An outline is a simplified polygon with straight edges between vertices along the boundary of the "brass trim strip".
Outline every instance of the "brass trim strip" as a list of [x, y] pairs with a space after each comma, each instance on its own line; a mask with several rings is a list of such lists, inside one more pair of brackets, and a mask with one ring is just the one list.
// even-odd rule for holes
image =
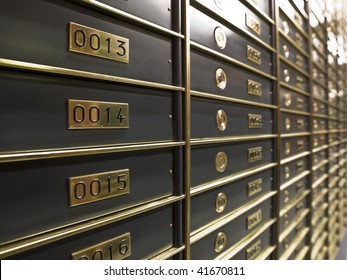
[[328, 89], [327, 85], [326, 85], [319, 80], [315, 79], [312, 80], [312, 81], [320, 86], [326, 90]]
[[[312, 43], [312, 46], [318, 53], [323, 59], [327, 60], [327, 56], [326, 54], [321, 52], [321, 50], [314, 45]], [[324, 41], [324, 39], [322, 40], [320, 36], [319, 37], [318, 33], [316, 33], [316, 36], [320, 38], [317, 38], [321, 41]]]
[[46, 73], [62, 76], [87, 79], [89, 80], [104, 81], [113, 83], [117, 83], [129, 85], [140, 86], [150, 88], [167, 90], [174, 91], [184, 91], [184, 88], [176, 86], [162, 84], [158, 83], [139, 80], [103, 74], [65, 68], [53, 66], [13, 60], [8, 59], [0, 58], [0, 67], [11, 69], [20, 70], [24, 70], [34, 72], [48, 74]]
[[279, 55], [280, 61], [284, 62], [288, 65], [292, 67], [294, 69], [299, 72], [303, 75], [307, 77], [307, 78], [310, 77], [309, 73], [303, 70], [294, 63], [288, 59], [284, 57], [281, 55]]
[[268, 78], [272, 80], [277, 80], [277, 78], [269, 74], [252, 67], [235, 59], [218, 52], [211, 49], [200, 44], [191, 41], [191, 46], [192, 48], [197, 50], [208, 54], [213, 56], [218, 59], [221, 59], [227, 62], [241, 67], [254, 73], [256, 73], [264, 77]]
[[244, 141], [250, 141], [263, 140], [276, 138], [279, 135], [275, 134], [264, 134], [260, 135], [249, 135], [241, 136], [243, 135], [237, 136], [216, 137], [206, 138], [192, 138], [191, 141], [191, 145], [193, 146], [200, 145], [213, 144], [228, 143]]
[[226, 101], [234, 103], [249, 105], [259, 107], [265, 108], [276, 109], [278, 108], [278, 106], [269, 104], [260, 103], [252, 101], [245, 100], [233, 98], [232, 97], [222, 96], [217, 95], [199, 91], [191, 90], [191, 96], [192, 96], [211, 99], [215, 100], [219, 100]]
[[[328, 133], [332, 133], [330, 134], [335, 133], [339, 133], [339, 129], [330, 129], [329, 128]], [[339, 140], [338, 142], [340, 142]]]
[[264, 165], [260, 167], [251, 169], [233, 174], [233, 175], [221, 178], [208, 183], [203, 184], [196, 186], [191, 189], [191, 196], [193, 196], [213, 189], [227, 184], [247, 177], [261, 172], [277, 166], [277, 163], [269, 163], [271, 164]]
[[141, 214], [160, 207], [182, 200], [186, 196], [182, 195], [180, 196], [173, 196], [152, 202], [124, 211], [113, 214], [111, 214], [95, 219], [70, 226], [61, 228], [40, 234], [22, 238], [18, 240], [3, 243], [0, 248], [0, 259], [19, 253], [63, 239], [113, 223], [136, 215]]
[[242, 3], [246, 6], [254, 13], [261, 17], [269, 23], [273, 25], [275, 24], [274, 20], [270, 17], [258, 7], [254, 4], [253, 3], [246, 0], [241, 0]]
[[67, 157], [99, 154], [112, 153], [135, 151], [154, 149], [167, 148], [183, 146], [185, 142], [162, 142], [142, 143], [141, 142], [137, 143], [121, 144], [117, 146], [95, 146], [77, 147], [58, 149], [37, 150], [12, 152], [4, 153], [0, 154], [0, 163], [8, 162], [12, 162], [34, 160]]
[[276, 245], [272, 246], [269, 246], [258, 255], [254, 260], [264, 260], [270, 256], [274, 251], [276, 249]]
[[329, 175], [328, 174], [324, 174], [324, 175], [319, 178], [319, 179], [314, 182], [313, 181], [312, 188], [312, 189], [316, 189], [319, 185], [329, 178]]
[[233, 211], [229, 214], [211, 222], [208, 224], [198, 229], [191, 233], [191, 244], [193, 244], [199, 240], [219, 229], [221, 227], [229, 223], [248, 211], [257, 206], [268, 199], [276, 195], [277, 191], [270, 191], [262, 196], [262, 197], [255, 199], [239, 208]]
[[182, 247], [173, 247], [155, 256], [151, 258], [149, 259], [151, 260], [165, 260], [184, 250], [185, 246], [180, 246]]
[[324, 231], [324, 227], [326, 226], [328, 222], [328, 218], [324, 217], [313, 231], [314, 231], [311, 237], [311, 243], [316, 243], [317, 240], [320, 234]]
[[324, 245], [324, 243], [328, 237], [328, 233], [326, 232], [325, 231], [313, 247], [311, 251], [311, 259], [316, 259], [319, 252], [321, 250]]
[[[314, 66], [320, 70], [326, 77], [327, 75], [327, 70], [325, 69], [315, 61], [313, 61]], [[318, 55], [320, 55], [319, 53]]]
[[309, 93], [298, 88], [288, 84], [282, 81], [278, 82], [280, 83], [280, 86], [291, 90], [306, 96], [310, 96], [310, 93]]
[[318, 101], [327, 105], [329, 105], [329, 102], [326, 100], [316, 96], [312, 96], [313, 100], [314, 100]]
[[311, 223], [311, 225], [316, 225], [316, 224], [323, 215], [325, 210], [326, 211], [328, 208], [328, 203], [323, 203], [321, 207], [317, 210], [315, 212], [312, 216]]
[[319, 134], [327, 134], [330, 132], [327, 130], [321, 130], [317, 131], [312, 131], [313, 136], [314, 135]]
[[305, 112], [301, 111], [294, 110], [290, 109], [283, 109], [285, 108], [281, 109], [283, 108], [280, 109], [282, 112], [289, 113], [297, 115], [301, 115], [310, 116], [310, 113]]
[[[287, 15], [286, 11], [282, 8], [284, 7], [279, 6], [280, 10], [280, 12], [282, 12], [287, 19], [291, 21], [291, 22], [300, 33], [304, 36], [306, 40], [309, 40], [310, 39], [309, 36], [305, 30], [295, 21]], [[306, 19], [305, 19], [306, 21], [308, 20]]]
[[330, 147], [328, 145], [325, 145], [321, 146], [312, 150], [312, 153], [316, 153], [321, 151], [324, 150], [328, 149]]
[[289, 258], [304, 239], [310, 230], [307, 226], [306, 228], [304, 228], [299, 232], [290, 246], [280, 257], [279, 260], [285, 260]]
[[300, 195], [295, 198], [289, 203], [281, 209], [279, 214], [281, 218], [283, 216], [293, 208], [302, 200], [308, 196], [310, 192], [310, 190], [305, 190], [305, 191], [300, 194]]
[[326, 119], [330, 119], [331, 118], [327, 115], [313, 113], [312, 116], [315, 117]]
[[290, 138], [304, 136], [308, 136], [312, 133], [308, 132], [302, 132], [298, 133], [294, 133], [280, 134], [280, 137], [283, 138]]
[[295, 259], [296, 260], [304, 260], [305, 258], [305, 257], [309, 251], [309, 246], [304, 246], [300, 252], [298, 254]]
[[309, 58], [309, 54], [305, 52], [302, 48], [303, 47], [298, 46], [296, 42], [286, 34], [280, 29], [278, 27], [278, 30], [279, 34], [283, 37], [294, 47], [295, 47], [295, 49], [307, 58]]
[[283, 241], [298, 225], [307, 217], [310, 212], [310, 209], [304, 209], [304, 211], [300, 212], [299, 215], [297, 215], [288, 227], [283, 231], [282, 232], [279, 237], [279, 243], [283, 242]]
[[303, 172], [299, 175], [286, 182], [280, 186], [280, 191], [282, 191], [286, 189], [293, 184], [297, 182], [308, 175], [309, 173], [310, 175], [310, 171], [308, 170], [307, 170]]
[[224, 260], [232, 258], [234, 256], [247, 246], [263, 233], [265, 231], [273, 225], [276, 221], [276, 219], [271, 219], [263, 225], [252, 232], [243, 238], [238, 242], [234, 245], [221, 254], [216, 257], [215, 260]]
[[[334, 142], [329, 144], [329, 147], [333, 147], [339, 145], [340, 143], [340, 141], [334, 141]], [[344, 142], [346, 142], [345, 140]]]
[[282, 165], [293, 161], [300, 158], [310, 155], [311, 153], [310, 151], [307, 151], [303, 152], [299, 154], [283, 159], [280, 161], [280, 165]]
[[312, 170], [315, 171], [325, 165], [329, 163], [329, 160], [327, 159], [325, 159], [318, 164], [312, 167]]
[[324, 196], [330, 191], [327, 189], [323, 189], [319, 195], [319, 196], [315, 198], [312, 202], [312, 204], [311, 204], [314, 209], [322, 200], [323, 202]]
[[118, 16], [136, 23], [142, 26], [145, 26], [150, 28], [161, 33], [184, 39], [183, 35], [166, 28], [163, 27], [159, 25], [138, 17], [126, 12], [125, 12], [113, 7], [96, 0], [81, 0], [81, 2], [83, 2], [91, 6], [92, 7], [100, 9], [104, 11], [106, 11], [114, 15]]

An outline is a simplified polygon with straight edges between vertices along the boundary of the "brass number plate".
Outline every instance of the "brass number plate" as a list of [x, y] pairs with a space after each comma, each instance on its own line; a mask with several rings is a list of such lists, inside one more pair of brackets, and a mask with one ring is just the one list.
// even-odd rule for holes
[[259, 239], [250, 247], [246, 250], [247, 260], [252, 260], [254, 259], [260, 254], [261, 250], [261, 240]]
[[262, 128], [262, 115], [254, 114], [248, 114], [248, 128]]
[[88, 55], [95, 56], [117, 61], [124, 63], [129, 63], [129, 39], [108, 33], [88, 27], [78, 24], [70, 22], [69, 27], [69, 51], [76, 52]]
[[262, 84], [251, 80], [246, 81], [248, 82], [248, 94], [258, 96], [262, 96]]
[[124, 103], [101, 102], [97, 101], [75, 100], [68, 100], [68, 129], [90, 129], [123, 128], [129, 128], [129, 108], [128, 104]]
[[262, 211], [260, 208], [259, 210], [247, 217], [247, 230], [249, 230], [256, 226], [257, 225], [262, 221]]
[[256, 148], [252, 148], [248, 149], [248, 163], [257, 161], [262, 160], [262, 147], [254, 147]]
[[128, 194], [130, 191], [130, 182], [129, 169], [120, 170], [76, 177], [69, 178], [69, 185], [70, 207], [74, 206], [93, 202], [117, 196]]
[[248, 183], [248, 195], [249, 197], [254, 195], [262, 191], [262, 182], [263, 184], [262, 178], [260, 178], [258, 179]]
[[251, 30], [254, 32], [259, 35], [261, 34], [261, 26], [260, 22], [248, 14], [246, 14], [246, 26]]
[[296, 60], [295, 63], [298, 67], [303, 68], [304, 64], [304, 60], [302, 56], [297, 54], [296, 56]]
[[129, 232], [120, 236], [92, 246], [82, 250], [72, 253], [71, 256], [73, 260], [120, 260], [125, 258], [131, 255], [131, 237]]
[[259, 65], [261, 64], [261, 52], [248, 45], [247, 46], [247, 59]]
[[296, 102], [296, 107], [300, 109], [303, 109], [304, 107], [304, 99], [299, 97], [297, 97]]

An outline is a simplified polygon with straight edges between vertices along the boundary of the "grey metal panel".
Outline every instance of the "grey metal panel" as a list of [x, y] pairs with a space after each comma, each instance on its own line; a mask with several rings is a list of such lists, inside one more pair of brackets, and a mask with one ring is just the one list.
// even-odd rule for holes
[[[290, 210], [283, 216], [279, 219], [280, 234], [289, 226], [290, 226], [293, 221], [299, 216], [301, 212], [305, 210], [307, 206], [307, 201], [305, 197], [303, 200], [302, 200], [298, 203]], [[307, 215], [306, 218], [299, 224], [306, 223]]]
[[313, 80], [319, 81], [321, 83], [325, 85], [327, 81], [327, 75], [320, 70], [319, 68], [314, 66], [312, 70], [312, 76]]
[[[264, 72], [272, 74], [272, 52], [251, 41], [217, 21], [209, 17], [197, 9], [192, 7], [190, 11], [191, 40], [240, 61]], [[221, 28], [225, 32], [226, 46], [222, 49], [217, 46], [214, 33], [217, 27]], [[247, 46], [250, 46], [261, 53], [261, 65], [247, 59]]]
[[298, 111], [307, 112], [309, 109], [309, 97], [298, 93], [294, 91], [282, 87], [280, 90], [281, 95], [280, 96], [280, 103], [282, 108], [294, 110]]
[[[195, 6], [197, 2], [205, 8], [203, 9], [208, 9], [214, 13], [214, 17], [219, 17], [228, 22], [234, 25], [239, 28], [251, 33], [259, 38], [269, 45], [272, 45], [271, 24], [267, 22], [258, 16], [240, 2], [238, 1], [223, 1], [222, 5], [218, 6], [214, 3], [217, 1], [203, 0], [194, 0], [191, 4]], [[247, 27], [246, 22], [246, 16], [251, 17], [259, 22], [261, 31], [259, 35]]]
[[[173, 194], [174, 190], [173, 176], [169, 171], [173, 169], [173, 150], [155, 150], [151, 151], [134, 152], [56, 159], [29, 162], [11, 163], [3, 165], [0, 174], [0, 180], [5, 187], [0, 188], [0, 200], [3, 209], [8, 209], [6, 215], [1, 215], [0, 220], [2, 227], [0, 235], [0, 243], [42, 231], [102, 215]], [[117, 170], [129, 169], [130, 193], [123, 195], [69, 208], [69, 178], [74, 177]]]
[[[191, 153], [191, 185], [194, 186], [214, 180], [216, 180], [235, 173], [238, 172], [272, 162], [274, 158], [273, 143], [272, 139], [260, 141], [239, 143], [232, 143], [216, 145], [193, 146]], [[221, 173], [217, 171], [215, 166], [216, 156], [218, 152], [223, 152], [227, 155], [228, 161], [225, 171]], [[248, 149], [262, 146], [262, 159], [254, 162], [248, 162]]]
[[[261, 196], [274, 188], [273, 183], [273, 170], [270, 169], [237, 181], [197, 195], [193, 196], [191, 200], [191, 231], [194, 231], [207, 224], [226, 215], [231, 212], [237, 209], [246, 203]], [[219, 193], [223, 193], [226, 195], [227, 201], [225, 209], [220, 214], [216, 210], [216, 198]], [[248, 194], [249, 183], [262, 179], [262, 190], [255, 194], [250, 196]]]
[[282, 208], [289, 204], [295, 197], [299, 195], [304, 191], [309, 188], [308, 177], [309, 176], [306, 176], [295, 183], [291, 185], [287, 188], [285, 190], [281, 190], [279, 194], [280, 198], [280, 208]]
[[328, 119], [323, 118], [319, 118], [315, 117], [313, 119], [313, 131], [329, 130], [327, 129], [329, 129], [328, 124]]
[[320, 151], [316, 153], [313, 153], [313, 165], [317, 165], [318, 164], [324, 160], [328, 158], [328, 150], [326, 149], [321, 151]]
[[280, 77], [281, 81], [286, 83], [298, 89], [303, 91], [308, 92], [308, 78], [284, 62], [282, 61], [280, 64]]
[[[248, 211], [234, 220], [203, 238], [195, 243], [191, 245], [191, 260], [198, 260], [196, 259], [204, 260], [213, 259], [217, 257], [219, 253], [215, 252], [215, 240], [219, 232], [224, 232], [226, 235], [226, 244], [222, 252], [229, 248], [233, 245], [239, 241], [245, 236], [251, 232], [271, 219], [272, 215], [271, 202], [270, 198], [259, 205]], [[262, 211], [262, 221], [258, 225], [251, 229], [247, 231], [247, 217], [258, 211], [260, 208]]]
[[294, 22], [300, 26], [303, 30], [307, 32], [308, 28], [308, 26], [307, 21], [302, 13], [301, 9], [298, 8], [289, 1], [287, 0], [282, 0], [281, 2], [280, 0], [280, 5], [282, 9], [282, 10], [286, 15], [286, 17]]
[[320, 134], [318, 135], [313, 135], [313, 148], [317, 148], [321, 146], [329, 144], [328, 143], [328, 135], [326, 134]]
[[270, 0], [246, 0], [249, 2], [256, 5], [255, 6], [260, 10], [268, 15], [268, 16], [273, 17], [272, 10], [272, 1]]
[[[173, 120], [168, 117], [172, 114], [172, 97], [175, 93], [114, 85], [110, 84], [85, 81], [37, 75], [24, 74], [20, 72], [9, 72], [1, 71], [0, 78], [2, 89], [2, 101], [0, 105], [0, 117], [7, 120], [0, 123], [0, 129], [3, 135], [0, 140], [1, 146], [1, 151], [54, 148], [61, 147], [89, 146], [105, 144], [125, 143], [140, 141], [168, 140], [173, 139]], [[129, 128], [119, 129], [98, 129], [68, 130], [68, 99], [129, 103]]]
[[298, 154], [309, 150], [309, 138], [307, 137], [297, 137], [299, 138], [294, 138], [282, 139], [281, 147], [281, 159], [284, 159]]
[[144, 19], [162, 26], [166, 28], [171, 29], [172, 25], [172, 13], [171, 9], [173, 0], [146, 0], [145, 6], [143, 0], [120, 1], [108, 0], [98, 0], [102, 3], [118, 9]]
[[312, 50], [312, 58], [313, 62], [317, 64], [319, 66], [324, 69], [326, 69], [327, 65], [326, 59], [321, 55], [321, 53], [316, 50]]
[[163, 207], [141, 215], [90, 231], [44, 246], [16, 255], [10, 257], [10, 259], [54, 260], [66, 260], [71, 258], [71, 253], [75, 252], [116, 237], [125, 233], [130, 232], [131, 236], [131, 255], [126, 259], [135, 259], [135, 260], [147, 258], [172, 246], [173, 229], [170, 225], [173, 220], [173, 209], [171, 205]]
[[[278, 244], [278, 251], [280, 257], [291, 245], [300, 229], [302, 229], [305, 225], [307, 218], [306, 218], [293, 230], [292, 230], [284, 240]], [[305, 239], [304, 239], [301, 244], [299, 244], [297, 248], [289, 258], [290, 259], [294, 259], [295, 257], [296, 252], [300, 249], [302, 245], [305, 245], [306, 241]]]
[[297, 176], [308, 169], [308, 157], [304, 157], [299, 159], [288, 163], [281, 166], [280, 171], [280, 180], [281, 184]]
[[[0, 25], [7, 27], [2, 29], [2, 39], [7, 45], [0, 50], [0, 57], [4, 58], [49, 65], [86, 71], [119, 76], [168, 84], [172, 84], [172, 64], [168, 62], [172, 57], [172, 43], [170, 39], [138, 28], [124, 22], [64, 1], [50, 1], [40, 0], [26, 1], [14, 0], [10, 2], [3, 3], [0, 13]], [[115, 61], [68, 51], [69, 45], [69, 34], [68, 25], [70, 21], [129, 39], [129, 63], [120, 63]]]
[[328, 115], [328, 105], [326, 103], [320, 102], [316, 100], [313, 100], [313, 113], [318, 114], [324, 115]]
[[[192, 49], [191, 54], [191, 89], [211, 93], [218, 95], [269, 104], [274, 104], [274, 95], [272, 91], [272, 81], [252, 72], [225, 62], [219, 61], [205, 54], [200, 53]], [[215, 73], [218, 68], [222, 68], [225, 72], [228, 80], [225, 89], [220, 89], [217, 85], [215, 79]], [[262, 85], [262, 96], [257, 96], [248, 94], [248, 80], [254, 81]]]
[[313, 83], [312, 92], [312, 96], [317, 99], [325, 101], [329, 100], [328, 99], [328, 94], [326, 90], [321, 86], [315, 83]]
[[[191, 131], [192, 138], [219, 137], [224, 136], [245, 135], [249, 135], [272, 134], [274, 130], [273, 113], [271, 109], [259, 108], [257, 107], [231, 103], [215, 100], [211, 100], [193, 97], [191, 101]], [[219, 110], [223, 110], [227, 115], [227, 125], [224, 131], [219, 130], [217, 126], [216, 115]], [[249, 128], [248, 124], [249, 120], [249, 114], [262, 115], [262, 128]]]
[[280, 36], [280, 54], [305, 71], [308, 72], [308, 59], [302, 54], [289, 42], [282, 36]]
[[306, 116], [297, 115], [288, 113], [282, 113], [281, 128], [281, 133], [286, 133], [307, 132], [309, 129], [309, 118]]

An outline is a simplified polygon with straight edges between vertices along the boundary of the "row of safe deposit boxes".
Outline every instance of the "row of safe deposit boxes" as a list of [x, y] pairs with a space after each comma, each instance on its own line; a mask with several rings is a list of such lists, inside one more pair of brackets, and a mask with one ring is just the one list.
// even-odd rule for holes
[[7, 259], [335, 259], [347, 225], [347, 147], [346, 72], [340, 56], [331, 46], [334, 39], [343, 48], [340, 37], [346, 35], [346, 28], [336, 12], [327, 9], [325, 1], [215, 0], [155, 0], [141, 1], [37, 0], [27, 1], [14, 0], [3, 3], [0, 12], [0, 78], [1, 82], [0, 123], [0, 259]]

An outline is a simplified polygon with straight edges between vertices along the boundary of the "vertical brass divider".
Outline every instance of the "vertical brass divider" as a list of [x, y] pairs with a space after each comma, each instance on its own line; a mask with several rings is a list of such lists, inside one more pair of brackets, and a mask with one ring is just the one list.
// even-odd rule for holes
[[276, 149], [275, 158], [277, 163], [277, 167], [275, 169], [274, 183], [277, 193], [275, 197], [275, 201], [273, 209], [275, 213], [276, 221], [274, 233], [274, 237], [275, 241], [276, 249], [274, 253], [274, 259], [279, 259], [279, 251], [280, 223], [279, 224], [280, 214], [280, 174], [281, 150], [281, 136], [280, 138], [281, 130], [281, 121], [280, 98], [281, 98], [280, 91], [280, 54], [280, 45], [279, 38], [280, 34], [278, 29], [279, 17], [279, 0], [273, 0], [273, 10], [275, 23], [274, 28], [274, 37], [276, 53], [275, 56], [276, 58], [274, 62], [275, 70], [276, 75], [277, 79], [273, 88], [275, 89], [275, 103], [277, 106], [277, 110], [274, 115], [275, 115], [276, 130], [278, 135], [275, 149]]
[[[174, 36], [173, 40], [172, 55], [173, 84], [182, 88], [183, 81], [182, 80], [183, 76], [182, 69], [183, 64], [182, 49], [182, 39]], [[183, 106], [182, 102], [183, 96], [183, 92], [173, 95], [173, 112], [172, 116], [174, 125], [174, 136], [176, 141], [183, 141]], [[178, 147], [174, 149], [174, 167], [173, 165], [174, 194], [179, 196], [184, 194], [183, 185], [183, 147]], [[180, 248], [183, 244], [183, 220], [183, 203], [181, 200], [174, 203], [174, 215], [175, 219], [173, 220], [174, 226], [173, 247]], [[172, 28], [176, 33], [181, 33], [182, 29], [182, 12], [181, 1], [173, 1], [171, 9], [172, 13]], [[174, 259], [183, 259], [183, 253], [181, 250], [179, 253], [173, 256]]]
[[306, 10], [308, 14], [308, 33], [309, 37], [308, 44], [308, 55], [309, 53], [308, 62], [308, 71], [309, 75], [308, 80], [309, 84], [308, 86], [308, 90], [310, 94], [309, 99], [309, 110], [310, 114], [309, 121], [309, 133], [310, 131], [309, 140], [309, 149], [311, 152], [308, 157], [309, 161], [308, 164], [308, 168], [312, 171], [308, 176], [308, 181], [310, 192], [308, 196], [308, 206], [310, 210], [308, 214], [309, 223], [308, 226], [310, 230], [309, 231], [306, 237], [306, 242], [309, 246], [308, 255], [310, 260], [312, 256], [312, 249], [314, 244], [311, 243], [312, 232], [313, 230], [312, 219], [314, 210], [312, 205], [313, 195], [313, 190], [312, 186], [314, 182], [313, 181], [313, 177], [314, 179], [312, 168], [314, 164], [313, 161], [313, 102], [313, 82], [312, 75], [313, 71], [312, 50], [313, 49], [312, 44], [312, 31], [310, 23], [311, 10], [310, 9], [309, 3], [307, 0], [306, 5]]
[[184, 258], [188, 260], [190, 259], [190, 244], [191, 210], [191, 199], [190, 195], [191, 183], [191, 146], [190, 142], [191, 138], [191, 126], [190, 122], [191, 118], [191, 114], [190, 107], [191, 109], [190, 80], [190, 23], [189, 10], [190, 0], [184, 0], [182, 10], [183, 32], [185, 37], [184, 40], [183, 62], [184, 72], [184, 81], [183, 81], [185, 90], [184, 101], [184, 139], [185, 143], [184, 150], [184, 170], [183, 174], [184, 178], [184, 191], [185, 195], [184, 204], [184, 235], [183, 239], [185, 244]]

